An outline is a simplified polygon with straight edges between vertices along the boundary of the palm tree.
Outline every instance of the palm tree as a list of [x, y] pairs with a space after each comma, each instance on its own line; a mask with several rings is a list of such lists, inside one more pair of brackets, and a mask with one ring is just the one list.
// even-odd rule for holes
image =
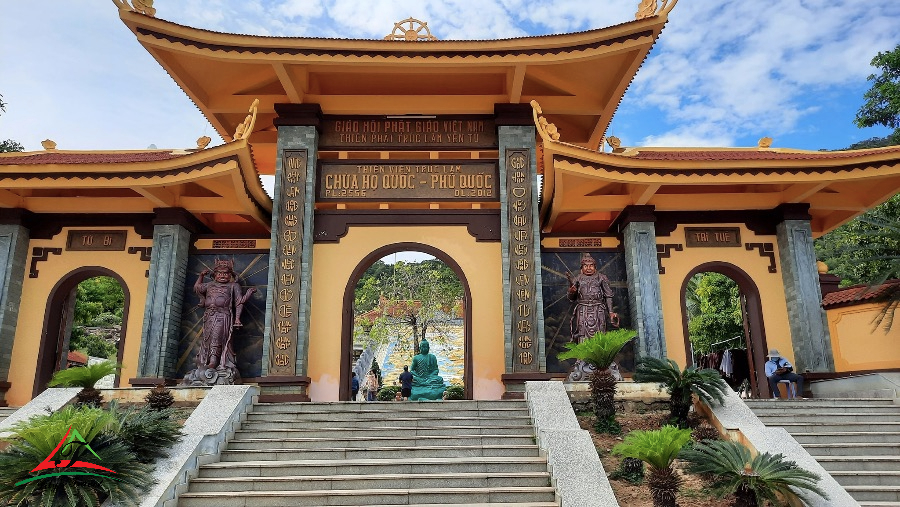
[[610, 370], [609, 366], [624, 346], [635, 337], [635, 331], [627, 329], [618, 329], [604, 332], [599, 332], [579, 343], [573, 343], [565, 344], [568, 350], [558, 355], [558, 359], [579, 359], [592, 365], [596, 368], [590, 377], [591, 400], [598, 429], [606, 428], [606, 431], [618, 433], [618, 426], [615, 422], [615, 406], [614, 399], [617, 380]]
[[735, 495], [732, 507], [760, 507], [767, 501], [780, 506], [785, 500], [806, 503], [792, 489], [809, 490], [827, 499], [826, 493], [816, 486], [820, 476], [812, 472], [799, 468], [794, 461], [785, 460], [782, 454], [763, 453], [753, 457], [747, 448], [736, 442], [719, 440], [700, 443], [684, 449], [678, 457], [688, 462], [687, 470], [692, 473], [706, 474], [713, 477], [712, 489], [720, 498], [731, 494]]
[[700, 400], [708, 404], [722, 403], [730, 388], [715, 369], [699, 369], [691, 365], [682, 371], [673, 360], [645, 357], [638, 361], [633, 378], [634, 382], [649, 382], [662, 384], [670, 395], [670, 423], [675, 424], [681, 428], [686, 428], [688, 424], [688, 415], [692, 402], [692, 394], [696, 394]]
[[94, 387], [99, 380], [108, 375], [121, 371], [122, 365], [113, 361], [104, 361], [92, 365], [69, 368], [56, 372], [48, 383], [48, 387], [60, 386], [65, 387], [81, 387], [82, 389], [76, 396], [78, 404], [100, 406], [103, 401], [101, 393]]
[[612, 454], [639, 459], [647, 463], [649, 472], [646, 482], [651, 494], [654, 507], [677, 507], [676, 496], [682, 482], [676, 471], [672, 468], [672, 464], [679, 452], [691, 439], [691, 432], [687, 429], [680, 429], [673, 426], [664, 426], [658, 430], [646, 431], [639, 430], [633, 431], [626, 435], [623, 442], [613, 447]]

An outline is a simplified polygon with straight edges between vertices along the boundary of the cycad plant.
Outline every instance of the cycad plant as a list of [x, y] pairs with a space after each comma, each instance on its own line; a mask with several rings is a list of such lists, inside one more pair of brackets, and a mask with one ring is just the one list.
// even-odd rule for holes
[[706, 441], [683, 449], [679, 457], [688, 463], [687, 470], [692, 473], [704, 474], [713, 478], [711, 486], [712, 491], [721, 498], [731, 494], [735, 497], [731, 507], [762, 507], [767, 501], [774, 505], [782, 505], [785, 501], [805, 503], [792, 489], [807, 490], [817, 494], [827, 499], [826, 493], [816, 486], [820, 476], [812, 472], [799, 468], [795, 462], [784, 459], [783, 455], [763, 453], [753, 457], [747, 448], [737, 442], [717, 440], [719, 441]]
[[591, 401], [598, 429], [602, 428], [617, 429], [615, 422], [615, 407], [614, 398], [616, 390], [616, 378], [609, 369], [610, 365], [624, 346], [635, 337], [635, 331], [627, 329], [617, 329], [604, 332], [599, 332], [579, 343], [570, 343], [566, 345], [568, 350], [558, 355], [558, 359], [578, 359], [593, 365], [595, 369], [590, 378]]
[[691, 439], [691, 432], [687, 429], [681, 429], [667, 425], [658, 430], [646, 431], [639, 430], [633, 431], [626, 435], [622, 443], [615, 446], [612, 451], [616, 455], [639, 459], [647, 463], [649, 471], [645, 482], [649, 488], [654, 507], [677, 507], [676, 497], [682, 481], [679, 475], [672, 467], [673, 462], [681, 450]]
[[634, 382], [648, 382], [662, 384], [670, 395], [670, 414], [669, 423], [674, 424], [681, 428], [688, 428], [688, 416], [692, 401], [692, 394], [696, 394], [700, 400], [708, 404], [722, 403], [730, 387], [721, 377], [718, 371], [713, 369], [701, 369], [691, 366], [681, 370], [673, 360], [645, 357], [638, 361], [633, 378]]
[[95, 389], [96, 383], [105, 376], [119, 372], [123, 366], [113, 361], [104, 361], [94, 364], [81, 367], [72, 367], [56, 372], [48, 383], [48, 387], [81, 387], [82, 389], [77, 395], [77, 404], [82, 405], [98, 406], [102, 405], [103, 399], [99, 390]]
[[[1, 505], [63, 507], [98, 506], [107, 498], [123, 505], [135, 505], [139, 503], [141, 493], [153, 484], [150, 466], [139, 462], [114, 433], [118, 423], [111, 414], [98, 408], [68, 406], [55, 413], [35, 417], [12, 428], [13, 436], [6, 439], [8, 446], [0, 455], [0, 501]], [[111, 473], [102, 470], [80, 466], [78, 461], [101, 466], [115, 472]], [[33, 471], [46, 460], [59, 466]], [[60, 445], [68, 433], [67, 445]]]

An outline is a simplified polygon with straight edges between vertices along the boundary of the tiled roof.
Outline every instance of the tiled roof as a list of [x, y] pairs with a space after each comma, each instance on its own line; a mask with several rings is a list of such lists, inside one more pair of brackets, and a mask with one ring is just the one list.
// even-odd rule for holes
[[849, 156], [858, 157], [878, 153], [887, 153], [900, 152], [900, 146], [887, 150], [858, 150], [847, 152], [788, 152], [750, 149], [744, 150], [739, 149], [731, 150], [680, 150], [664, 151], [635, 149], [639, 151], [631, 157], [644, 160], [691, 161], [764, 160], [821, 160], [847, 158]]
[[900, 289], [900, 280], [895, 279], [886, 281], [885, 283], [875, 287], [870, 287], [864, 284], [848, 287], [844, 289], [826, 294], [823, 298], [823, 307], [827, 308], [830, 307], [858, 304], [870, 303], [890, 291], [896, 290]]
[[76, 363], [87, 364], [88, 360], [87, 356], [79, 352], [75, 351], [69, 351], [67, 355], [67, 361]]
[[99, 164], [153, 162], [174, 159], [187, 154], [177, 154], [170, 151], [148, 151], [146, 152], [54, 152], [24, 153], [18, 156], [6, 156], [0, 157], [0, 165], [27, 165], [50, 164]]

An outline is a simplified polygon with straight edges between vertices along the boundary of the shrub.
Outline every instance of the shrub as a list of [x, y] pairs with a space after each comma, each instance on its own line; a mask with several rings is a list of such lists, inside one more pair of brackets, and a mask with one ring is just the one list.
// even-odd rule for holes
[[465, 400], [465, 386], [457, 384], [454, 384], [447, 387], [445, 391], [445, 400]]
[[105, 340], [99, 335], [86, 333], [83, 328], [76, 325], [73, 329], [70, 341], [70, 350], [83, 350], [88, 356], [110, 358], [115, 357], [118, 351], [115, 345]]
[[384, 386], [377, 392], [376, 397], [376, 401], [394, 401], [397, 392], [400, 392], [400, 386]]
[[[138, 505], [142, 492], [153, 484], [150, 466], [140, 462], [115, 433], [118, 424], [114, 416], [108, 412], [97, 408], [68, 406], [52, 414], [37, 416], [12, 428], [13, 435], [5, 440], [10, 444], [0, 455], [0, 474], [4, 479], [0, 484], [0, 502], [4, 505], [35, 505], [59, 507], [96, 506], [108, 498], [114, 502], [125, 505]], [[46, 459], [53, 461], [64, 459], [97, 464], [116, 472], [112, 474], [93, 468], [90, 474], [64, 475], [42, 471], [36, 473], [32, 470]], [[68, 445], [58, 448], [61, 442], [79, 442], [79, 435], [87, 445]], [[80, 468], [72, 470], [82, 472]]]
[[658, 430], [646, 431], [637, 430], [626, 435], [622, 443], [615, 446], [612, 450], [613, 454], [639, 459], [647, 463], [650, 467], [647, 483], [650, 492], [654, 507], [676, 507], [676, 496], [682, 482], [676, 471], [672, 468], [672, 464], [679, 452], [690, 439], [691, 432], [687, 429], [680, 429], [673, 426], [665, 426]]
[[107, 312], [103, 312], [98, 315], [92, 319], [89, 325], [92, 327], [109, 327], [123, 324], [122, 323], [122, 318], [116, 314]]
[[615, 480], [623, 480], [628, 482], [633, 485], [637, 485], [642, 483], [644, 479], [644, 463], [642, 460], [635, 458], [627, 457], [622, 459], [617, 468], [610, 473], [609, 478]]
[[709, 405], [723, 402], [730, 388], [715, 369], [701, 369], [691, 366], [681, 370], [673, 360], [656, 358], [647, 356], [640, 359], [637, 364], [633, 378], [634, 382], [649, 382], [658, 383], [664, 386], [670, 395], [670, 415], [669, 422], [681, 428], [688, 428], [688, 416], [692, 403], [692, 394], [697, 395], [700, 400]]
[[145, 400], [151, 409], [156, 410], [161, 410], [168, 409], [174, 402], [174, 398], [170, 390], [163, 384], [158, 384], [145, 396]]
[[101, 406], [103, 399], [99, 391], [94, 388], [95, 384], [102, 378], [108, 375], [116, 373], [121, 370], [122, 365], [111, 361], [105, 361], [96, 364], [80, 367], [69, 368], [56, 372], [48, 383], [48, 387], [60, 386], [65, 387], [81, 387], [82, 391], [78, 393], [76, 403], [80, 405], [86, 405]]
[[110, 402], [109, 411], [119, 423], [116, 433], [121, 440], [142, 463], [152, 463], [155, 459], [165, 456], [168, 450], [177, 442], [181, 435], [181, 426], [173, 416], [173, 409], [154, 410], [148, 406], [138, 407], [134, 406], [123, 408], [114, 402]]

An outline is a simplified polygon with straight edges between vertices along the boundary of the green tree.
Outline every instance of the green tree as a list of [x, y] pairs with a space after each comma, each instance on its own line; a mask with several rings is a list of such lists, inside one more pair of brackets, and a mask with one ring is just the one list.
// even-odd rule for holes
[[[11, 152], [20, 152], [24, 151], [24, 146], [16, 141], [9, 139], [4, 140], [0, 141], [0, 153]], [[3, 100], [0, 94], [0, 112], [6, 112], [6, 104]]]
[[676, 497], [682, 481], [677, 472], [673, 469], [672, 464], [681, 449], [691, 438], [691, 432], [687, 429], [681, 429], [671, 426], [665, 426], [658, 430], [646, 431], [639, 430], [633, 431], [626, 435], [622, 443], [615, 446], [612, 451], [613, 454], [642, 460], [650, 466], [647, 481], [654, 507], [677, 507]]
[[816, 493], [827, 500], [827, 494], [817, 486], [820, 477], [815, 473], [799, 468], [795, 462], [787, 460], [780, 454], [761, 453], [753, 457], [748, 449], [737, 442], [720, 440], [714, 441], [709, 440], [683, 449], [678, 457], [688, 462], [687, 470], [692, 473], [702, 474], [712, 477], [711, 487], [714, 494], [721, 498], [728, 495], [734, 495], [733, 507], [758, 507], [768, 502], [772, 505], [781, 505], [784, 501], [799, 502], [807, 506], [805, 501], [795, 493], [795, 490], [806, 490]]
[[77, 286], [74, 321], [75, 325], [91, 325], [102, 313], [109, 313], [121, 318], [124, 310], [124, 290], [116, 279], [106, 276], [100, 276], [85, 280]]
[[686, 296], [689, 318], [689, 338], [697, 353], [706, 353], [713, 350], [713, 345], [743, 335], [743, 323], [740, 304], [740, 290], [734, 280], [720, 273], [708, 272], [695, 275], [688, 284]]
[[881, 125], [894, 129], [893, 137], [900, 135], [900, 43], [892, 51], [880, 52], [871, 60], [871, 65], [880, 70], [880, 74], [872, 74], [867, 78], [873, 85], [864, 95], [865, 102], [857, 113], [855, 120], [856, 125], [861, 128]]

